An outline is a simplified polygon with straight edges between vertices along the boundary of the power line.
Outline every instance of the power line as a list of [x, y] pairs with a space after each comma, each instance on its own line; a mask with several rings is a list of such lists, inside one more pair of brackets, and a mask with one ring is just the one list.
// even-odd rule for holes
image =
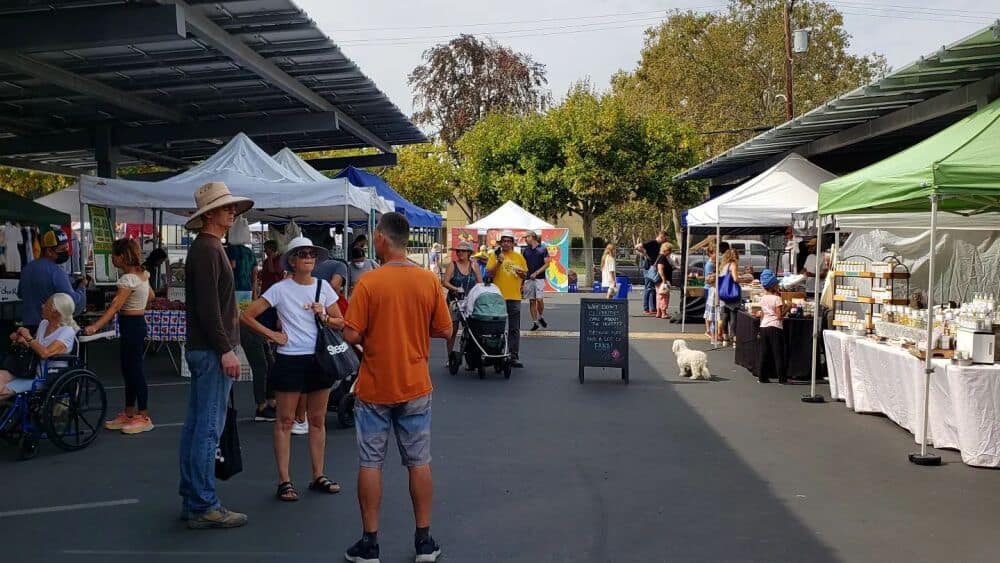
[[935, 8], [922, 6], [901, 4], [881, 4], [873, 5], [869, 3], [847, 0], [825, 0], [827, 3], [834, 4], [853, 5], [860, 8], [881, 9], [899, 9], [908, 13], [913, 11], [935, 13], [938, 15], [958, 15], [965, 14], [973, 16], [978, 16], [995, 17], [999, 15], [997, 11], [975, 10], [966, 10], [947, 8]]
[[[613, 13], [585, 16], [576, 16], [549, 18], [537, 18], [529, 20], [518, 20], [508, 21], [434, 25], [422, 26], [379, 27], [361, 28], [351, 28], [339, 29], [336, 33], [349, 32], [388, 31], [405, 30], [438, 29], [476, 27], [499, 25], [534, 24], [542, 22], [563, 21], [575, 21], [591, 19], [597, 19], [657, 14], [666, 15], [671, 9]], [[682, 10], [696, 10], [726, 7], [725, 3], [720, 2], [711, 5], [686, 8], [678, 8]]]
[[[536, 28], [517, 29], [475, 33], [474, 35], [480, 35], [501, 36], [514, 33], [526, 33], [539, 31], [562, 30], [569, 30], [575, 28], [593, 28], [593, 26], [605, 26], [609, 24], [623, 24], [635, 22], [651, 23], [663, 21], [661, 17], [646, 17], [644, 18], [628, 19], [619, 21], [603, 22], [557, 26], [548, 26]], [[416, 40], [454, 39], [454, 34], [449, 35], [423, 36], [395, 37], [383, 37], [363, 39], [350, 39], [340, 42], [341, 44], [352, 45], [381, 42], [385, 41], [392, 42], [398, 42]]]

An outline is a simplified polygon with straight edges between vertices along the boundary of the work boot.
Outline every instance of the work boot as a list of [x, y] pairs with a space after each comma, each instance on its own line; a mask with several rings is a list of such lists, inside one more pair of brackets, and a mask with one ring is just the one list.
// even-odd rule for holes
[[195, 515], [190, 515], [187, 521], [188, 528], [193, 529], [228, 528], [233, 528], [245, 526], [248, 519], [247, 515], [229, 510], [223, 507], [220, 507], [201, 514]]

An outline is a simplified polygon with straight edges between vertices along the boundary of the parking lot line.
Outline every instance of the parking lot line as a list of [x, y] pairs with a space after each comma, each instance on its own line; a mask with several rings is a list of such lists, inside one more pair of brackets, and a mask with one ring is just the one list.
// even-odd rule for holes
[[0, 512], [0, 518], [18, 516], [39, 514], [68, 511], [136, 504], [139, 503], [139, 499], [131, 498], [133, 499], [123, 499], [117, 500], [55, 506], [16, 510]]

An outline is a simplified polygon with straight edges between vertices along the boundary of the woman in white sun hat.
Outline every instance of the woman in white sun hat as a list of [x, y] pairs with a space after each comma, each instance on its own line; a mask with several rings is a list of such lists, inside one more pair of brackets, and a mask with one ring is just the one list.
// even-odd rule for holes
[[[295, 410], [301, 393], [306, 395], [309, 428], [308, 437], [313, 479], [308, 489], [332, 494], [340, 491], [341, 486], [324, 475], [325, 439], [325, 418], [331, 383], [324, 375], [315, 358], [315, 350], [318, 333], [315, 318], [317, 314], [330, 329], [343, 330], [344, 322], [337, 304], [338, 296], [327, 281], [313, 278], [311, 274], [317, 262], [328, 258], [327, 250], [313, 244], [310, 239], [300, 236], [291, 240], [281, 258], [282, 267], [290, 273], [289, 277], [273, 285], [251, 304], [241, 316], [241, 322], [251, 330], [278, 345], [275, 361], [269, 379], [277, 398], [277, 419], [273, 432], [275, 455], [277, 461], [279, 482], [276, 497], [283, 501], [296, 501], [299, 496], [290, 479], [289, 466], [292, 425], [295, 421]], [[276, 310], [282, 326], [280, 331], [270, 330], [256, 319], [271, 306]]]

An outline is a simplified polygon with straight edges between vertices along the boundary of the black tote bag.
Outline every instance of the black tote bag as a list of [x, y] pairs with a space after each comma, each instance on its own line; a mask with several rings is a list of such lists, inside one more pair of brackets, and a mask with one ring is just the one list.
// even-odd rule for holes
[[233, 392], [231, 388], [225, 423], [216, 452], [215, 477], [221, 480], [227, 480], [243, 470], [242, 455], [237, 426], [237, 410], [234, 405]]
[[[315, 354], [318, 365], [326, 383], [331, 387], [346, 377], [357, 373], [360, 364], [356, 354], [350, 345], [346, 343], [341, 335], [324, 324], [320, 319], [319, 315], [315, 315], [315, 320], [317, 327], [317, 336]], [[315, 302], [319, 302], [322, 281], [318, 280]]]

